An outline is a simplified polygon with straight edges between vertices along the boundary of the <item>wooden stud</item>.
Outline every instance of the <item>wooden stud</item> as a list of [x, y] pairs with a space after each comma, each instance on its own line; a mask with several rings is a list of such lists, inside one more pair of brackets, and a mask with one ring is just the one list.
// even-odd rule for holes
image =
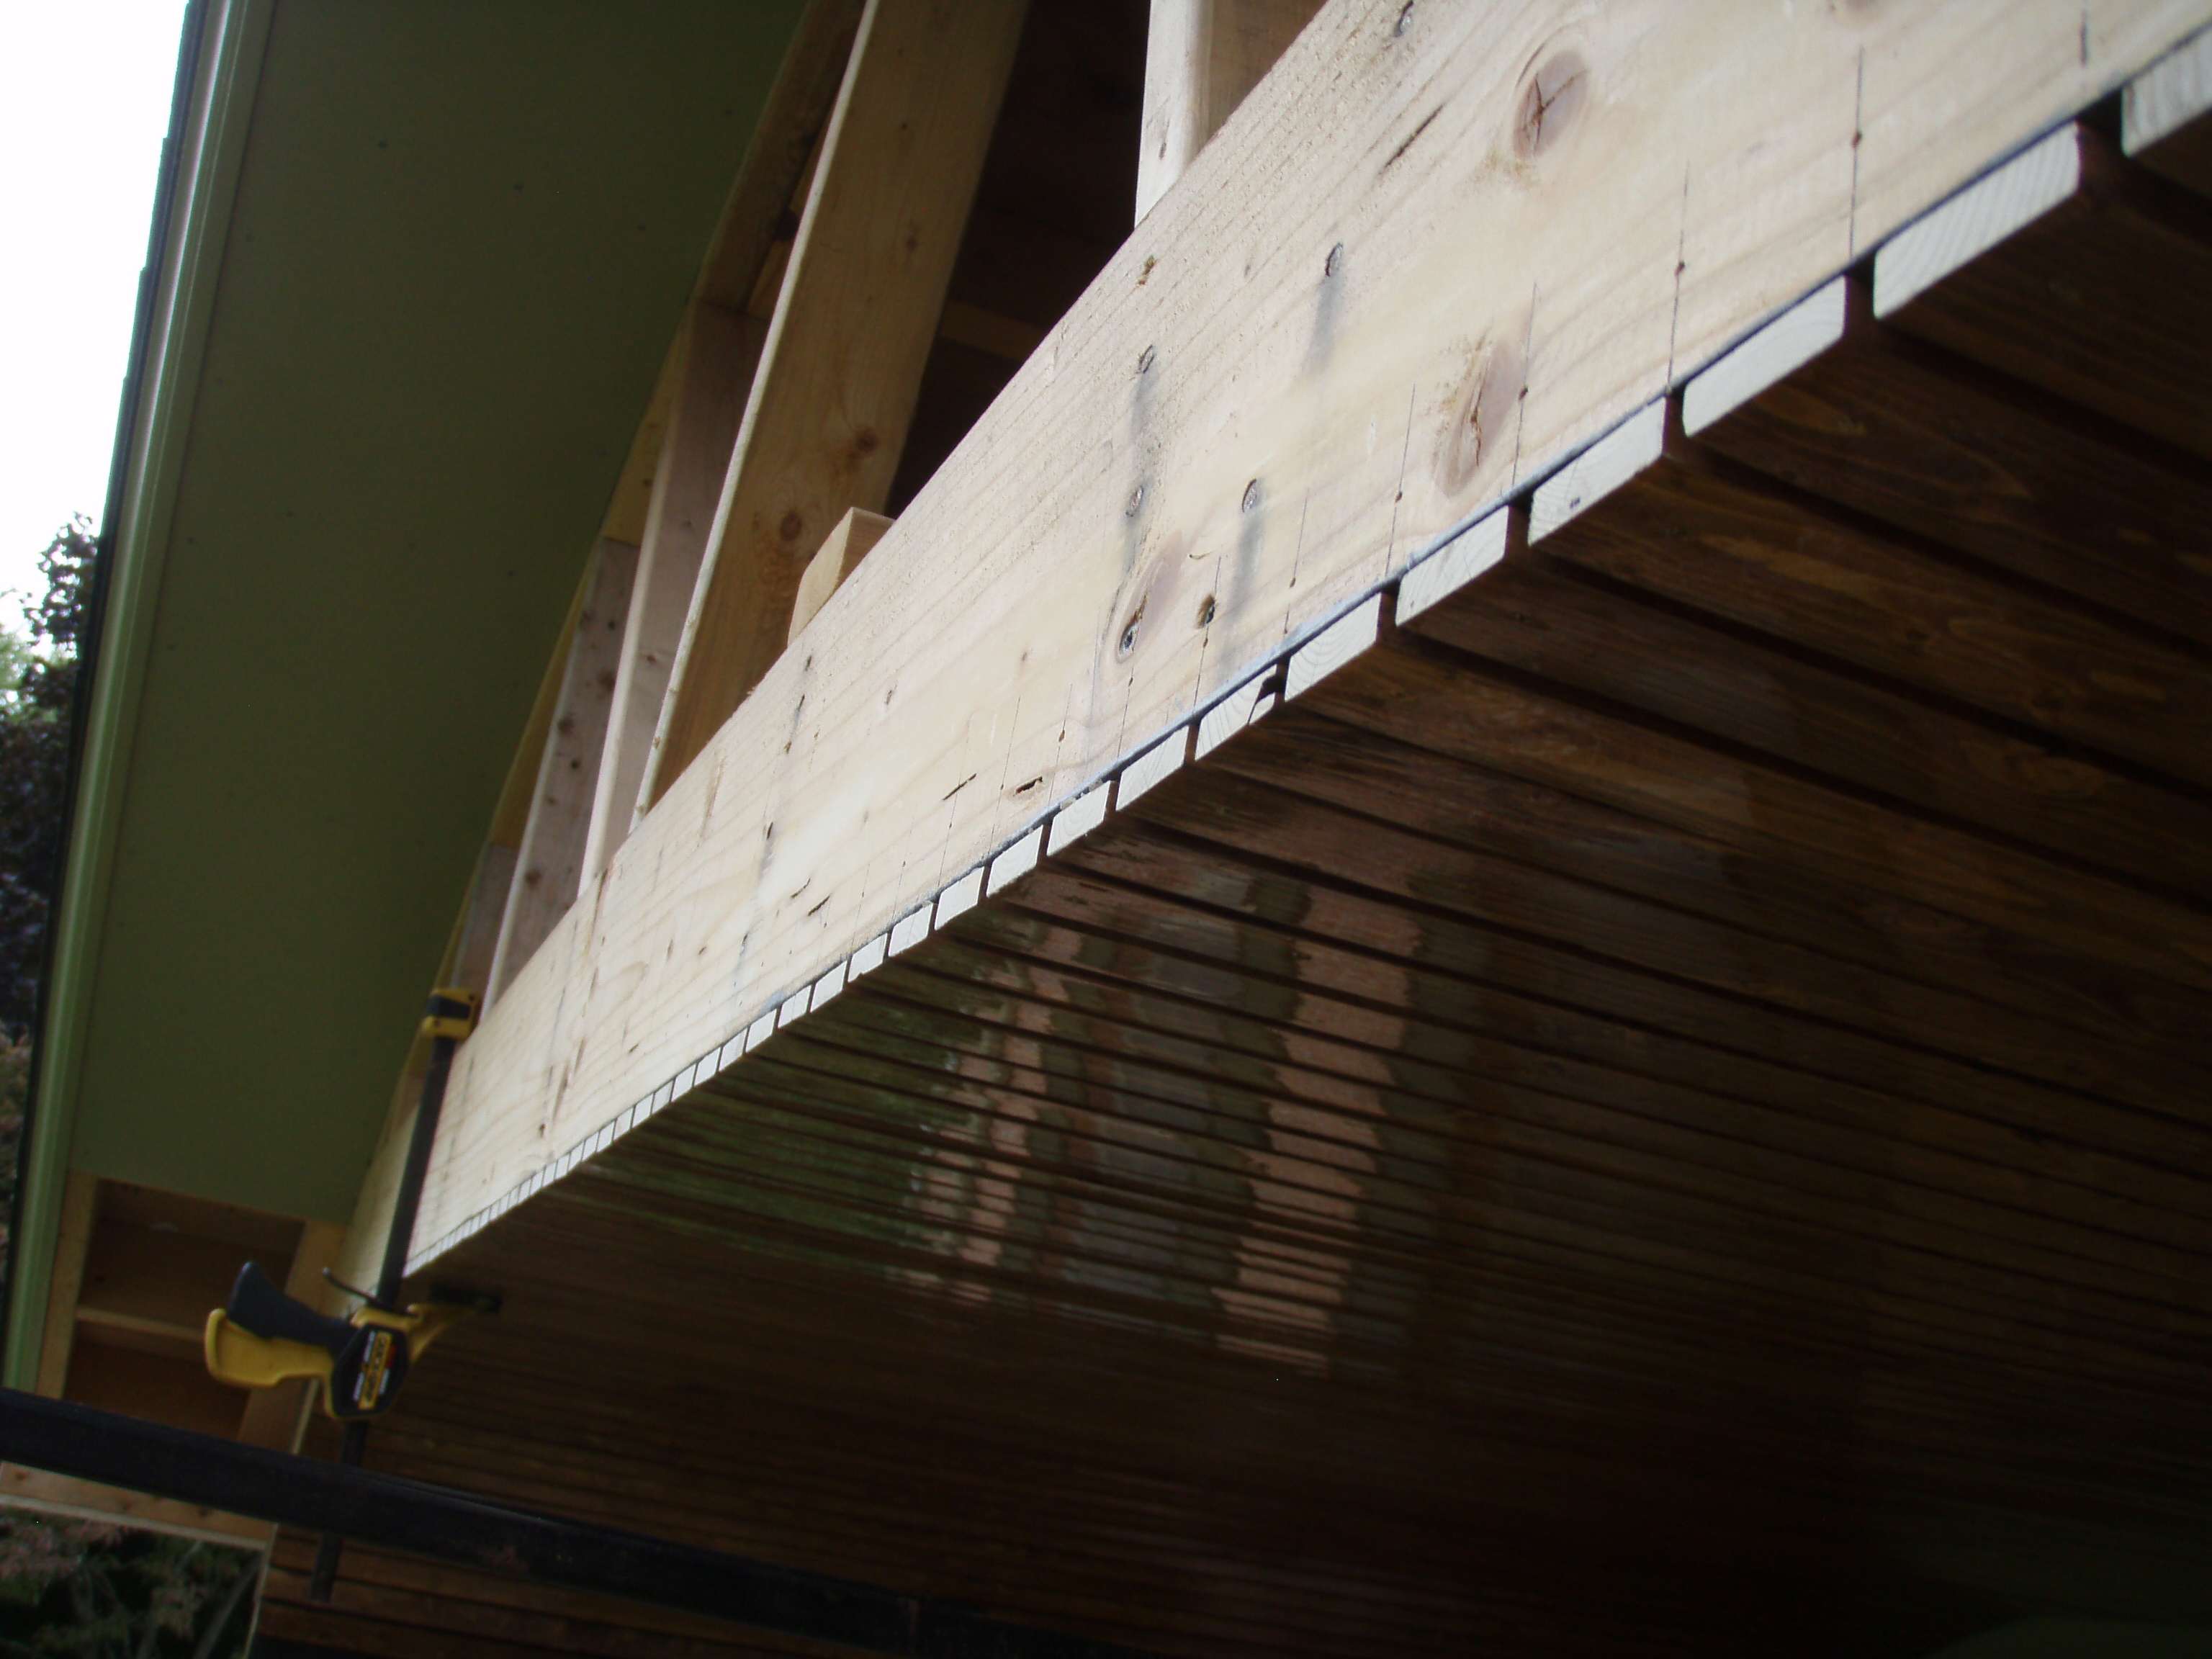
[[1494, 568], [1506, 555], [1512, 508], [1501, 508], [1492, 512], [1408, 570], [1401, 580], [1395, 608], [1395, 618], [1402, 624], [1448, 598]]
[[698, 299], [732, 314], [744, 311], [781, 228], [785, 213], [817, 151], [847, 68], [863, 9], [863, 0], [808, 0], [726, 204], [696, 290]]
[[1151, 0], [1135, 217], [1140, 222], [1320, 9], [1319, 0]]
[[798, 556], [850, 508], [881, 509], [890, 488], [1025, 13], [1024, 0], [991, 0], [946, 9], [919, 0], [868, 0], [723, 486], [638, 799], [656, 802], [786, 647], [801, 566]]
[[65, 1179], [37, 1371], [36, 1392], [50, 1398], [62, 1398], [65, 1393], [79, 1297], [82, 1285], [87, 1255], [98, 1211], [99, 1182], [97, 1177], [82, 1170], [70, 1170]]
[[635, 823], [653, 738], [714, 520], [715, 506], [766, 332], [759, 320], [702, 300], [687, 313], [679, 388], [657, 467], [629, 601], [585, 839], [580, 879], [587, 884], [601, 872]]
[[446, 984], [482, 993], [489, 986], [492, 963], [518, 863], [518, 850], [514, 846], [491, 842], [483, 849]]
[[1379, 595], [1364, 601], [1295, 652], [1287, 666], [1283, 695], [1285, 700], [1297, 697], [1373, 645], [1378, 636], [1382, 600]]
[[788, 639], [794, 641], [838, 587], [891, 526], [892, 520], [856, 506], [845, 512], [805, 568], [794, 600]]
[[521, 839], [485, 988], [485, 1004], [489, 1006], [576, 898], [580, 888], [586, 843], [602, 761], [639, 551], [633, 545], [602, 538], [586, 569], [585, 601], [573, 630], [567, 665], [540, 764], [530, 815]]
[[1681, 419], [1685, 432], [1691, 437], [1782, 380], [1841, 340], [1844, 331], [1849, 280], [1840, 277], [1823, 286], [1695, 377], [1683, 391]]

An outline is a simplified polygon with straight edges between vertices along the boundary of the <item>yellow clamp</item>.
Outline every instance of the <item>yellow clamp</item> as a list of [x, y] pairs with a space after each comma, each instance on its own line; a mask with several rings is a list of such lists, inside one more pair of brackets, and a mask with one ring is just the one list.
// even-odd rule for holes
[[480, 997], [477, 992], [459, 988], [442, 988], [431, 993], [422, 1024], [422, 1034], [431, 1038], [446, 1037], [459, 1042], [471, 1035], [479, 1012]]
[[[295, 1377], [315, 1381], [325, 1415], [337, 1416], [328, 1396], [334, 1358], [325, 1347], [301, 1341], [261, 1335], [240, 1327], [221, 1309], [210, 1312], [204, 1333], [204, 1359], [210, 1374], [217, 1381], [243, 1388], [267, 1388]], [[412, 1304], [403, 1314], [366, 1306], [354, 1311], [349, 1322], [357, 1328], [380, 1328], [398, 1332], [409, 1338], [414, 1357], [419, 1358], [445, 1331], [477, 1310], [459, 1303]]]

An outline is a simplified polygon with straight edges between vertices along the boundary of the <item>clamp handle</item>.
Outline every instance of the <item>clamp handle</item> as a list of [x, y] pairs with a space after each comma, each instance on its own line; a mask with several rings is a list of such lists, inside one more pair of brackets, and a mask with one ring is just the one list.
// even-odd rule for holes
[[447, 1037], [457, 1042], [465, 1039], [474, 1030], [482, 1000], [477, 992], [461, 988], [441, 988], [430, 994], [422, 1025], [422, 1035], [430, 1038]]

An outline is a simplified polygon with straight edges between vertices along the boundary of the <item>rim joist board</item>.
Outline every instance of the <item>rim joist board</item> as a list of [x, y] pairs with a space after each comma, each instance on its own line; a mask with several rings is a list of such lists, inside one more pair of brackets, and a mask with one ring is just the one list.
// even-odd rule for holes
[[867, 561], [674, 787], [522, 973], [459, 1059], [416, 1244], [425, 1259], [715, 1070], [873, 960], [984, 895], [993, 854], [1030, 859], [1126, 761], [1171, 769], [1192, 719], [1295, 647], [1356, 650], [1361, 596], [1567, 459], [2059, 119], [2123, 85], [2212, 12], [2197, 4], [1892, 7], [1790, 17], [1777, 8], [1330, 5], [1141, 226]]

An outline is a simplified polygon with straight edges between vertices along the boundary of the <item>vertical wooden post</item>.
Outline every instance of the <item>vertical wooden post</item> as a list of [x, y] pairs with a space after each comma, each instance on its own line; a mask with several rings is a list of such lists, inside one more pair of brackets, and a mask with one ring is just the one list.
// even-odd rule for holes
[[1135, 218], [1140, 222], [1317, 11], [1320, 0], [1152, 0], [1148, 37]]
[[586, 838], [594, 803], [639, 549], [604, 537], [594, 549], [586, 586], [514, 868], [484, 991], [488, 1008], [573, 903], [580, 889]]
[[767, 330], [761, 320], [708, 301], [695, 301], [687, 319], [683, 374], [653, 481], [642, 544], [637, 556], [580, 866], [581, 881], [594, 879], [628, 833], [724, 481]]
[[869, 0], [806, 204], [718, 507], [639, 798], [641, 809], [659, 798], [785, 648], [798, 581], [806, 560], [848, 508], [881, 509], [890, 487], [1021, 30], [1025, 0]]
[[64, 1394], [74, 1336], [76, 1309], [81, 1292], [90, 1236], [96, 1218], [98, 1177], [82, 1170], [70, 1170], [65, 1181], [39, 1362], [36, 1392], [57, 1399]]
[[453, 966], [447, 983], [481, 993], [489, 982], [491, 963], [517, 860], [517, 848], [493, 842], [483, 848], [464, 919]]

